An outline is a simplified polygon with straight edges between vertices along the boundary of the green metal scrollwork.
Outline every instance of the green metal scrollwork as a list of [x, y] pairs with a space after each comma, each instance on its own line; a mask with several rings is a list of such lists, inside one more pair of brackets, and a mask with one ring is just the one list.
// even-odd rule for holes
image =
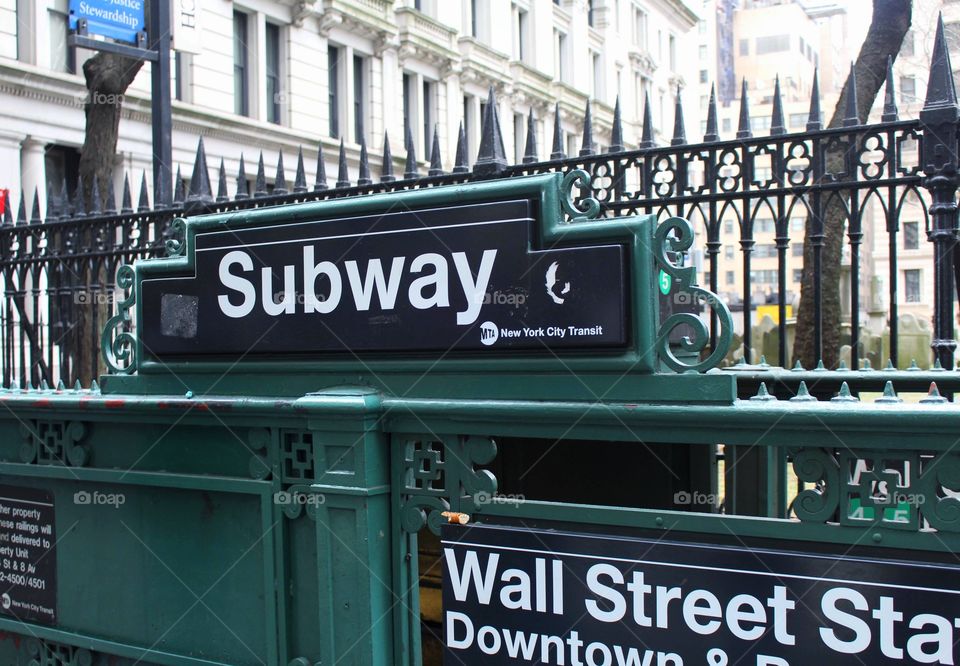
[[835, 519], [839, 505], [839, 463], [833, 454], [826, 449], [816, 448], [803, 448], [793, 453], [793, 468], [799, 480], [806, 483], [815, 483], [815, 487], [799, 491], [792, 503], [792, 509], [799, 520], [822, 523]]
[[425, 526], [437, 535], [444, 521], [443, 512], [452, 511], [471, 513], [478, 511], [483, 502], [477, 502], [477, 497], [490, 497], [496, 492], [497, 484], [496, 477], [488, 470], [478, 469], [474, 466], [490, 463], [497, 455], [496, 443], [488, 437], [460, 436], [445, 437], [439, 442], [427, 436], [417, 439], [406, 439], [404, 443], [403, 460], [400, 521], [404, 531], [415, 533]]
[[580, 208], [574, 199], [573, 194], [573, 188], [576, 183], [583, 191], [590, 192], [591, 178], [587, 172], [581, 169], [577, 169], [567, 173], [562, 180], [560, 186], [560, 198], [561, 206], [572, 222], [595, 219], [600, 211], [600, 203], [591, 196], [586, 196], [580, 199]]
[[921, 475], [916, 484], [918, 496], [922, 498], [920, 505], [920, 511], [931, 527], [941, 531], [960, 532], [960, 499], [942, 492], [942, 488], [954, 492], [960, 492], [960, 455], [949, 453], [940, 455], [926, 462]]
[[131, 320], [130, 311], [136, 301], [136, 294], [134, 289], [135, 273], [132, 266], [124, 264], [119, 267], [116, 278], [116, 285], [125, 292], [124, 298], [117, 303], [117, 313], [107, 321], [101, 336], [101, 350], [106, 364], [111, 372], [118, 374], [131, 374], [136, 368], [136, 337], [131, 331], [123, 329], [129, 326]]
[[686, 363], [676, 356], [670, 346], [670, 332], [684, 324], [692, 330], [692, 336], [683, 336], [680, 347], [684, 351], [699, 354], [709, 341], [710, 335], [706, 324], [696, 314], [687, 312], [673, 314], [661, 324], [656, 343], [658, 354], [666, 365], [677, 372], [691, 371], [702, 372], [717, 366], [727, 353], [732, 339], [733, 327], [732, 317], [728, 308], [717, 295], [696, 285], [696, 267], [678, 265], [670, 262], [667, 252], [683, 252], [690, 248], [694, 239], [694, 233], [688, 221], [678, 217], [671, 217], [658, 226], [655, 235], [655, 259], [660, 268], [672, 278], [676, 294], [685, 293], [695, 302], [704, 303], [715, 313], [720, 328], [715, 347], [707, 358], [695, 364]]
[[183, 218], [175, 218], [172, 223], [176, 237], [170, 238], [165, 241], [165, 250], [168, 257], [177, 257], [182, 255], [184, 248], [184, 244], [186, 225], [186, 220]]

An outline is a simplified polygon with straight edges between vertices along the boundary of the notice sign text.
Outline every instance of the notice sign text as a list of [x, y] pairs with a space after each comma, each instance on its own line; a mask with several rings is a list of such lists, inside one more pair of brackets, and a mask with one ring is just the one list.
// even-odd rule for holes
[[442, 548], [445, 664], [529, 664], [583, 666], [809, 666], [813, 664], [957, 664], [960, 633], [960, 566], [688, 543], [497, 527], [444, 525]]
[[12, 616], [18, 620], [40, 622], [52, 624], [56, 619], [56, 571], [54, 509], [52, 494], [38, 489], [0, 485], [0, 615]]

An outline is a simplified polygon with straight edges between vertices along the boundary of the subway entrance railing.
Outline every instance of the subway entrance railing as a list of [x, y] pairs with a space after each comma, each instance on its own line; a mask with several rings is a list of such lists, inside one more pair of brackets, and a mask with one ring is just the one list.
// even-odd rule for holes
[[[95, 341], [118, 291], [114, 278], [118, 265], [164, 255], [167, 242], [176, 242], [175, 219], [185, 215], [222, 212], [240, 215], [251, 209], [390, 192], [399, 192], [535, 174], [587, 171], [602, 219], [638, 214], [687, 218], [696, 233], [693, 255], [699, 283], [720, 296], [733, 310], [736, 333], [724, 365], [738, 360], [792, 367], [799, 357], [808, 368], [825, 358], [827, 368], [887, 365], [906, 370], [914, 359], [924, 368], [954, 368], [956, 212], [958, 104], [942, 24], [933, 51], [924, 107], [916, 119], [900, 117], [892, 67], [888, 69], [879, 122], [851, 95], [838, 126], [825, 127], [819, 87], [813, 86], [806, 123], [785, 122], [779, 86], [774, 89], [768, 136], [753, 133], [747, 84], [743, 86], [736, 136], [720, 136], [716, 98], [709, 99], [702, 138], [687, 137], [679, 102], [673, 129], [654, 126], [648, 102], [639, 138], [625, 134], [619, 106], [562, 104], [538, 119], [530, 114], [523, 157], [510, 164], [504, 151], [492, 88], [487, 104], [478, 155], [471, 165], [461, 130], [453, 168], [442, 164], [439, 138], [435, 136], [429, 161], [418, 160], [413, 141], [403, 141], [405, 160], [394, 159], [388, 137], [361, 137], [356, 145], [341, 143], [337, 160], [326, 159], [337, 144], [325, 138], [313, 152], [299, 150], [295, 169], [284, 170], [284, 154], [260, 156], [255, 173], [243, 159], [221, 164], [212, 180], [201, 140], [190, 177], [148, 187], [148, 176], [88, 184], [62, 182], [48, 192], [46, 211], [37, 192], [21, 192], [19, 202], [3, 201], [0, 228], [0, 260], [3, 302], [0, 312], [0, 373], [4, 384], [88, 383], [104, 371]], [[804, 309], [812, 315], [804, 327], [812, 341], [808, 354], [795, 353], [793, 316]], [[840, 254], [842, 281], [824, 284], [819, 266]], [[582, 122], [581, 149], [570, 155], [564, 122]], [[536, 127], [541, 122], [552, 126], [552, 146], [538, 146]], [[824, 316], [824, 298], [843, 304], [840, 322]], [[797, 309], [797, 275], [805, 272], [809, 290]], [[930, 315], [917, 313], [915, 300], [929, 291]], [[707, 354], [715, 342], [717, 321], [711, 318]]]
[[[731, 315], [681, 260], [694, 235], [688, 221], [647, 216], [600, 220], [587, 173], [572, 171], [191, 217], [179, 222], [167, 257], [121, 268], [116, 282], [125, 290], [104, 329], [102, 347], [111, 372], [90, 388], [5, 386], [0, 395], [0, 659], [3, 663], [233, 665], [553, 663], [806, 664], [814, 654], [831, 663], [951, 663], [954, 657], [960, 477], [956, 447], [960, 410], [945, 398], [960, 389], [956, 370], [786, 370], [756, 365], [717, 369], [730, 341]], [[719, 322], [713, 333], [695, 312], [658, 308], [661, 290], [698, 297]]]

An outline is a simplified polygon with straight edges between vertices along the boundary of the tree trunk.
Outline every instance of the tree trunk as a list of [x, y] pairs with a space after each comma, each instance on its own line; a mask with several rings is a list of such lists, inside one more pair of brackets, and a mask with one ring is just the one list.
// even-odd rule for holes
[[143, 65], [143, 60], [136, 60], [110, 53], [101, 52], [84, 63], [83, 67], [88, 93], [85, 109], [86, 120], [84, 144], [82, 148], [79, 166], [79, 172], [84, 184], [84, 198], [88, 211], [92, 206], [91, 192], [94, 180], [96, 180], [102, 199], [97, 203], [102, 206], [109, 182], [113, 176], [121, 108], [126, 91]]
[[[131, 59], [114, 54], [101, 52], [87, 61], [83, 67], [88, 93], [85, 109], [86, 120], [84, 144], [82, 148], [78, 172], [82, 178], [84, 207], [88, 212], [96, 206], [102, 208], [112, 180], [117, 146], [120, 115], [125, 92], [143, 65], [143, 61]], [[109, 300], [100, 296], [113, 291], [114, 275], [106, 275], [101, 261], [92, 260], [83, 264], [83, 275], [73, 276], [81, 283], [77, 286], [88, 294], [86, 300], [77, 306], [76, 315], [80, 344], [76, 351], [75, 367], [79, 378], [85, 386], [103, 370], [99, 352], [100, 330], [111, 314]], [[96, 239], [91, 236], [81, 240], [91, 247], [96, 247]], [[99, 201], [93, 202], [93, 182], [98, 185]], [[93, 229], [87, 229], [80, 234], [94, 234]]]
[[[808, 217], [804, 249], [800, 304], [798, 310], [794, 357], [807, 368], [815, 367], [820, 359], [828, 369], [838, 365], [841, 340], [840, 284], [841, 260], [847, 216], [845, 208], [849, 206], [849, 192], [842, 192], [842, 196], [825, 201], [823, 209], [823, 240], [821, 264], [822, 359], [815, 343], [815, 329], [814, 243], [811, 237], [811, 221]], [[888, 57], [896, 57], [904, 36], [911, 24], [912, 0], [873, 0], [873, 15], [869, 29], [854, 66], [856, 75], [857, 113], [860, 124], [866, 124], [870, 110], [885, 79]], [[826, 173], [836, 174], [838, 178], [855, 180], [855, 173], [845, 174], [845, 153], [840, 150], [830, 150], [825, 155]], [[849, 79], [836, 105], [828, 128], [842, 127], [849, 91]]]

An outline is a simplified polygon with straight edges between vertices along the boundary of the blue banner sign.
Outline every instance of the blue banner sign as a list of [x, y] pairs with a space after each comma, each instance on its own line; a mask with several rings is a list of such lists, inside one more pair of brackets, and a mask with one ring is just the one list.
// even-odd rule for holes
[[97, 35], [119, 41], [137, 43], [137, 34], [145, 30], [145, 0], [69, 0], [69, 28], [77, 31], [79, 20], [86, 20], [88, 35]]

